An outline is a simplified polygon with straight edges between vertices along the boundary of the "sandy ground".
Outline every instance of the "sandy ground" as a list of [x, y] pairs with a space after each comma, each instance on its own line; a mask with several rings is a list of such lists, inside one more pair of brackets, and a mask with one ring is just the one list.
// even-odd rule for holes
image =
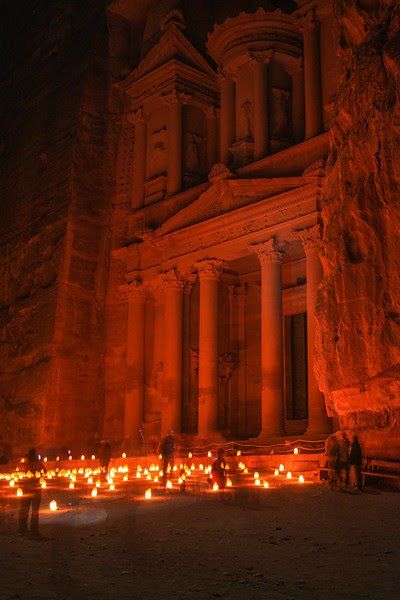
[[228, 494], [195, 494], [161, 496], [147, 503], [134, 494], [109, 500], [98, 499], [52, 514], [43, 513], [41, 531], [51, 539], [39, 542], [16, 536], [16, 513], [2, 509], [0, 527], [0, 599], [15, 599], [203, 599], [214, 598], [243, 599], [388, 599], [400, 597], [400, 551], [399, 546], [400, 494], [391, 492], [370, 492], [359, 495], [329, 490], [319, 484], [306, 486], [288, 486], [267, 490], [242, 490]]

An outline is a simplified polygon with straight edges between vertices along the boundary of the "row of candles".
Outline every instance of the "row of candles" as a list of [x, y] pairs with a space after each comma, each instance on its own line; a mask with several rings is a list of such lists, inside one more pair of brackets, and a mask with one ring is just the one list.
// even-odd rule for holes
[[[61, 469], [57, 467], [47, 472], [45, 476], [38, 472], [35, 476], [39, 479], [42, 489], [46, 489], [48, 480], [55, 478], [64, 478], [68, 480], [68, 488], [73, 491], [79, 477], [91, 487], [90, 497], [96, 498], [102, 485], [100, 468], [85, 468]], [[134, 479], [144, 479], [157, 485], [164, 474], [158, 465], [152, 464], [147, 469], [137, 465]], [[107, 476], [108, 491], [112, 492], [116, 489], [114, 480], [119, 473], [122, 482], [128, 482], [129, 467], [125, 465], [111, 468]], [[26, 473], [18, 469], [10, 474], [0, 473], [0, 479], [8, 480], [9, 486], [13, 489], [20, 480], [33, 477], [32, 473]], [[181, 473], [178, 479], [178, 485], [182, 486], [186, 479], [190, 477], [196, 469], [194, 462], [189, 466], [185, 463], [180, 463], [179, 468]], [[292, 471], [287, 471], [285, 476], [285, 465], [281, 464], [274, 470], [273, 477], [284, 476], [289, 480], [293, 480]], [[269, 481], [261, 480], [259, 472], [255, 471], [253, 475], [255, 486], [269, 489]], [[198, 464], [198, 470], [208, 476], [211, 474], [211, 465]], [[239, 462], [238, 468], [241, 473], [247, 475], [249, 471], [244, 462]], [[58, 508], [57, 500], [52, 500], [49, 505], [50, 511], [55, 512]], [[145, 492], [144, 496], [147, 501], [152, 498], [152, 491], [149, 487]], [[174, 486], [169, 477], [165, 483], [165, 488], [171, 490]], [[232, 488], [232, 481], [228, 475], [226, 481], [226, 488]], [[301, 473], [297, 478], [300, 484], [306, 483], [304, 477]], [[213, 492], [219, 492], [219, 484], [214, 482], [212, 488]], [[18, 487], [16, 493], [17, 498], [23, 496], [22, 488]], [[177, 472], [178, 466], [174, 465], [171, 472]], [[171, 470], [169, 466], [167, 476], [170, 476]], [[225, 470], [229, 471], [228, 463]], [[192, 453], [187, 456], [192, 459]]]

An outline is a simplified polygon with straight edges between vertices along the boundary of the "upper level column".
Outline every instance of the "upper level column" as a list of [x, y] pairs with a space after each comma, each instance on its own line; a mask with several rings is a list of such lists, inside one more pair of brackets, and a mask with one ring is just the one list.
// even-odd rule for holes
[[296, 65], [291, 69], [292, 89], [291, 115], [292, 119], [292, 134], [294, 142], [298, 143], [304, 139], [305, 102], [304, 95], [304, 70], [303, 61], [299, 59]]
[[199, 332], [199, 380], [198, 403], [198, 436], [205, 438], [214, 437], [218, 429], [218, 312], [219, 284], [225, 262], [218, 260], [205, 260], [195, 263], [199, 273], [200, 289]]
[[269, 95], [268, 66], [272, 56], [272, 52], [251, 52], [251, 63], [253, 67], [254, 89], [254, 160], [260, 159], [268, 154], [269, 150]]
[[212, 106], [207, 106], [205, 110], [207, 133], [207, 167], [209, 171], [217, 161], [218, 143], [217, 120], [217, 109]]
[[320, 392], [315, 374], [315, 327], [316, 321], [315, 314], [315, 310], [317, 298], [318, 288], [322, 280], [322, 267], [319, 256], [321, 242], [320, 225], [317, 224], [312, 227], [296, 232], [295, 236], [301, 240], [306, 256], [306, 281], [307, 285], [306, 289], [307, 307], [307, 346], [308, 368], [308, 424], [307, 433], [315, 435], [324, 434], [330, 431], [330, 423], [327, 415], [323, 393]]
[[220, 123], [220, 161], [226, 165], [230, 164], [231, 158], [230, 148], [235, 140], [235, 124], [236, 120], [235, 116], [236, 110], [235, 106], [236, 102], [235, 98], [236, 94], [235, 83], [234, 79], [227, 74], [221, 73], [219, 78], [221, 89], [221, 100]]
[[127, 338], [127, 353], [126, 357], [127, 365], [127, 371], [125, 401], [124, 430], [124, 438], [130, 440], [135, 446], [139, 441], [140, 437], [139, 434], [143, 421], [144, 399], [144, 366], [145, 344], [145, 311], [147, 292], [140, 281], [134, 280], [128, 287], [128, 315]]
[[284, 256], [283, 247], [278, 245], [275, 239], [271, 238], [265, 242], [256, 244], [250, 247], [258, 256], [261, 267], [261, 356], [262, 400], [262, 419], [261, 436], [279, 436], [284, 434], [283, 356], [282, 284], [281, 279], [281, 266]]
[[321, 133], [323, 124], [322, 113], [322, 96], [321, 77], [319, 25], [314, 15], [312, 9], [301, 21], [303, 30], [304, 50], [304, 72], [305, 94], [305, 112], [306, 138], [312, 137]]
[[168, 106], [168, 168], [167, 191], [169, 195], [175, 194], [180, 192], [182, 188], [182, 111], [182, 107], [187, 99], [185, 95], [175, 91], [165, 96], [165, 100]]
[[134, 146], [133, 169], [132, 200], [131, 204], [133, 209], [139, 209], [143, 207], [144, 203], [146, 175], [146, 140], [147, 130], [145, 119], [141, 109], [134, 113], [133, 117], [133, 121], [135, 128]]
[[181, 431], [182, 380], [183, 370], [183, 299], [185, 282], [174, 269], [163, 275], [164, 297], [165, 338], [164, 343], [164, 374], [162, 420], [162, 435], [166, 435], [171, 429], [176, 433]]

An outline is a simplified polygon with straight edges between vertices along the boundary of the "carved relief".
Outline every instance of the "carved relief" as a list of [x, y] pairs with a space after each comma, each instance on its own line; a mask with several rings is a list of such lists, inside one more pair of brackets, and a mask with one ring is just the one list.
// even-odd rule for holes
[[271, 88], [272, 128], [272, 135], [279, 138], [287, 138], [289, 135], [289, 99], [290, 95], [288, 91], [278, 88]]
[[195, 133], [188, 132], [186, 135], [185, 152], [185, 163], [187, 171], [191, 174], [200, 175], [201, 171], [200, 151], [199, 148], [203, 138]]
[[150, 163], [151, 175], [154, 176], [160, 175], [166, 173], [167, 169], [167, 140], [166, 129], [164, 128], [158, 131], [152, 133], [152, 150], [150, 156]]

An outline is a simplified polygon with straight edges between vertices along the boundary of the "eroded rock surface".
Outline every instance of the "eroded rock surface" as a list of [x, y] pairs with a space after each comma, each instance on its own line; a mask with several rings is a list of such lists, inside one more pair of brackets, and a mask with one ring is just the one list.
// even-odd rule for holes
[[399, 200], [400, 166], [399, 139], [400, 131], [399, 79], [400, 57], [400, 8], [397, 2], [369, 2], [339, 0], [335, 3], [339, 37], [339, 52], [343, 65], [343, 77], [331, 134], [332, 142], [322, 203], [324, 230], [323, 256], [324, 280], [319, 300], [317, 346], [318, 356], [317, 375], [331, 413], [339, 416], [342, 428], [354, 428], [364, 431], [364, 439], [375, 454], [396, 453], [395, 447], [400, 446], [399, 426], [400, 420], [400, 209]]

